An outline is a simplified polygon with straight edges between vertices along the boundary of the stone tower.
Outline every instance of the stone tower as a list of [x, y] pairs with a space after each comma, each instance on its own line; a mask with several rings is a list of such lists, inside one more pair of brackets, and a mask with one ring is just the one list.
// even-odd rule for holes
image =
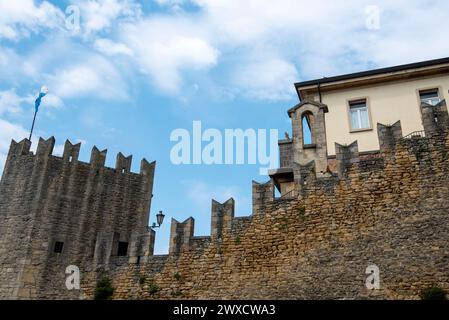
[[101, 151], [94, 147], [91, 154], [90, 163], [80, 162], [78, 158], [81, 145], [66, 141], [62, 158], [51, 154], [56, 140], [52, 137], [48, 141], [40, 138], [35, 155], [30, 150], [31, 142], [25, 139], [18, 143], [12, 140], [0, 185], [0, 298], [20, 299], [25, 298], [50, 298], [60, 296], [71, 298], [82, 298], [84, 293], [79, 290], [68, 291], [65, 285], [65, 269], [70, 265], [76, 265], [82, 272], [101, 268], [108, 269], [111, 264], [138, 263], [153, 254], [154, 232], [145, 227], [148, 223], [152, 194], [155, 164], [142, 160], [139, 174], [131, 172], [131, 156], [126, 157], [118, 153], [115, 169], [105, 167], [106, 150]]
[[[295, 189], [300, 180], [312, 173], [316, 177], [328, 176], [328, 159], [325, 120], [325, 114], [329, 112], [327, 105], [313, 101], [304, 101], [287, 111], [291, 120], [292, 126], [292, 135], [291, 139], [286, 133], [286, 139], [279, 141], [280, 168], [269, 172], [272, 182], [283, 196], [295, 196]], [[306, 134], [304, 123], [308, 124], [310, 132]], [[310, 141], [306, 141], [306, 135], [310, 135]]]
[[[328, 107], [326, 105], [312, 101], [304, 101], [289, 110], [288, 114], [292, 122], [293, 143], [292, 147], [293, 153], [293, 161], [304, 166], [315, 160], [315, 168], [317, 175], [323, 174], [327, 172], [327, 147], [325, 121], [325, 115], [328, 111]], [[311, 143], [306, 143], [304, 134], [305, 132], [304, 124], [305, 120], [309, 124], [311, 136]]]

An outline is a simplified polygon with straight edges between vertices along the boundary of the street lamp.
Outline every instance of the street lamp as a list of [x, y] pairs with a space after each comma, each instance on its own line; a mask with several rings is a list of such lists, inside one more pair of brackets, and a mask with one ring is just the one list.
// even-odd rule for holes
[[163, 211], [159, 211], [159, 212], [156, 216], [157, 220], [157, 224], [155, 223], [152, 224], [151, 228], [159, 228], [162, 224], [165, 217], [165, 215], [161, 212]]

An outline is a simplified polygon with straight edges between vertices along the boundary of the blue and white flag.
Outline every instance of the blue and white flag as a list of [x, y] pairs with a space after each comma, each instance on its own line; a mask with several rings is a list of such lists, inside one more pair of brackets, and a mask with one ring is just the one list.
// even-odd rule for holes
[[48, 92], [48, 91], [47, 87], [43, 86], [41, 89], [38, 97], [35, 101], [35, 111], [38, 112], [40, 104], [41, 104], [41, 100]]

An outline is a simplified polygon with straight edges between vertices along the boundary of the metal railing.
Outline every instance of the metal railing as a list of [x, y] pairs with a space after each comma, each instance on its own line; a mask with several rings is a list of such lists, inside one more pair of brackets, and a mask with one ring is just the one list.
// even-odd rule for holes
[[407, 139], [420, 138], [425, 138], [425, 131], [417, 131], [413, 132], [409, 134], [408, 135], [403, 137], [403, 139]]
[[292, 190], [284, 194], [280, 197], [278, 199], [286, 200], [287, 199], [295, 199], [298, 195], [297, 191], [294, 189], [292, 189]]

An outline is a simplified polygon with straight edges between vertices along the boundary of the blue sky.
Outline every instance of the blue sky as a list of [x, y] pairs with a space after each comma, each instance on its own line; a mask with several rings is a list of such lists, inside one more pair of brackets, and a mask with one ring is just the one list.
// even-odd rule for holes
[[[348, 0], [343, 3], [334, 1], [268, 0], [152, 0], [140, 1], [126, 0], [46, 1], [0, 1], [0, 166], [3, 166], [11, 138], [20, 139], [27, 136], [33, 113], [33, 102], [41, 85], [46, 85], [51, 92], [43, 101], [36, 128], [36, 136], [55, 136], [57, 141], [55, 153], [61, 153], [65, 139], [83, 143], [80, 160], [88, 161], [92, 145], [108, 149], [107, 166], [113, 166], [116, 153], [134, 154], [133, 170], [137, 172], [141, 157], [157, 161], [151, 223], [159, 209], [167, 214], [166, 222], [157, 233], [156, 252], [163, 253], [167, 251], [171, 216], [181, 221], [192, 215], [196, 220], [196, 235], [208, 235], [210, 230], [210, 202], [212, 198], [222, 202], [233, 196], [236, 200], [236, 215], [251, 214], [251, 180], [266, 181], [267, 177], [259, 176], [259, 165], [172, 165], [170, 161], [170, 133], [177, 128], [191, 129], [193, 120], [201, 120], [203, 128], [279, 129], [280, 135], [291, 130], [286, 110], [298, 102], [293, 82], [374, 68], [449, 56], [449, 44], [447, 40], [449, 3], [445, 0], [411, 1], [378, 1]], [[71, 5], [80, 13], [79, 28], [72, 28], [71, 11], [65, 11]]]

